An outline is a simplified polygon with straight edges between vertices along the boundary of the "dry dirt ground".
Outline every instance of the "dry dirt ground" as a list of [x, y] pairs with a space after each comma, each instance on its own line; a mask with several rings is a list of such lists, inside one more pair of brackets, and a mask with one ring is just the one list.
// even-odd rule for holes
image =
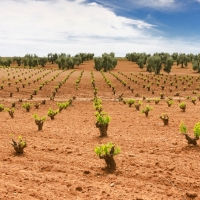
[[[174, 66], [170, 74], [163, 73], [163, 76], [154, 76], [138, 68], [136, 64], [126, 61], [120, 61], [115, 69], [111, 72], [127, 83], [126, 87], [109, 72], [103, 73], [116, 88], [116, 95], [113, 94], [111, 89], [104, 80], [102, 74], [93, 69], [94, 63], [89, 61], [76, 68], [65, 83], [61, 86], [53, 101], [49, 98], [57, 84], [68, 76], [72, 70], [63, 71], [59, 70], [20, 69], [14, 68], [0, 69], [0, 84], [4, 85], [0, 92], [0, 104], [4, 104], [4, 107], [11, 107], [11, 102], [16, 102], [16, 106], [13, 120], [6, 111], [0, 112], [0, 200], [16, 199], [43, 200], [149, 200], [177, 200], [200, 199], [200, 146], [189, 146], [183, 135], [180, 134], [179, 128], [180, 122], [184, 121], [188, 129], [188, 134], [192, 136], [195, 123], [199, 121], [200, 103], [198, 99], [195, 106], [191, 101], [191, 97], [197, 97], [199, 93], [198, 88], [200, 81], [197, 73], [193, 72], [190, 65], [186, 69], [182, 69], [178, 66]], [[91, 82], [91, 69], [93, 71], [99, 98], [103, 100], [103, 110], [107, 112], [111, 118], [108, 130], [108, 138], [99, 138], [99, 131], [96, 127], [95, 110], [93, 106], [93, 90]], [[98, 158], [93, 151], [96, 145], [112, 142], [121, 148], [121, 153], [115, 156], [117, 170], [113, 173], [107, 173], [104, 169], [105, 165], [104, 160]], [[124, 99], [133, 98], [142, 100], [141, 111], [147, 104], [154, 108], [147, 117], [136, 109], [118, 101], [118, 97], [123, 93]], [[71, 106], [61, 112], [52, 121], [47, 115], [48, 108], [57, 109], [57, 102], [67, 101], [74, 96], [76, 97]], [[26, 140], [27, 146], [21, 156], [15, 154], [14, 149], [10, 144], [12, 137], [16, 139], [20, 134]], [[38, 131], [33, 116], [34, 112], [41, 116], [47, 116], [42, 131]], [[159, 116], [163, 113], [167, 113], [169, 117], [169, 125], [165, 127]], [[46, 79], [48, 83], [30, 100], [30, 96]], [[186, 112], [182, 112], [179, 106], [179, 100], [184, 100], [187, 105]], [[21, 105], [25, 102], [31, 102], [32, 107], [28, 113]], [[153, 99], [160, 96], [161, 92], [166, 96], [156, 106]], [[82, 70], [84, 71], [77, 91], [75, 87], [75, 82], [78, 78]], [[169, 108], [165, 100], [169, 97], [174, 97], [174, 104]], [[47, 104], [41, 105], [38, 110], [32, 105], [36, 102], [40, 102], [45, 99]], [[148, 91], [145, 85], [151, 83], [151, 90]], [[164, 90], [160, 89], [162, 85], [166, 86]], [[143, 100], [143, 96], [151, 100]], [[155, 85], [160, 80], [160, 86]], [[134, 89], [132, 93], [128, 86]], [[19, 93], [15, 88], [19, 86]], [[24, 89], [21, 84], [26, 84]], [[9, 97], [12, 91], [13, 96]], [[182, 87], [186, 87], [185, 92]]]

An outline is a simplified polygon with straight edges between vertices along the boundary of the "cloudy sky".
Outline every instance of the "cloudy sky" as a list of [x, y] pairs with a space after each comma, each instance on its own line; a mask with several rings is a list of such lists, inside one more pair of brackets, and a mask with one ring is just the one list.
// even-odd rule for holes
[[171, 53], [175, 52], [200, 54], [200, 0], [0, 0], [0, 5], [1, 9], [0, 16], [0, 56], [23, 56], [28, 53], [35, 54], [46, 57], [48, 53], [64, 53], [74, 55], [81, 52], [92, 53], [98, 56], [105, 52], [115, 52], [115, 56], [124, 56], [128, 53], [133, 52], [144, 52], [148, 53], [161, 52], [166, 52]]

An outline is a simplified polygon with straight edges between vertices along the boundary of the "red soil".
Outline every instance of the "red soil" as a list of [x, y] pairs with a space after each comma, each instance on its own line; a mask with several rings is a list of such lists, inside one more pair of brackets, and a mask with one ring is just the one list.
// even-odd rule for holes
[[[188, 129], [188, 134], [192, 136], [195, 123], [199, 121], [199, 112], [200, 106], [199, 99], [194, 106], [189, 98], [185, 100], [186, 96], [194, 97], [198, 95], [197, 88], [199, 84], [198, 75], [192, 71], [191, 66], [186, 69], [182, 69], [178, 66], [174, 66], [165, 85], [162, 78], [160, 83], [165, 86], [165, 90], [161, 90], [161, 86], [157, 87], [155, 78], [144, 70], [140, 70], [136, 64], [122, 60], [112, 72], [128, 84], [124, 87], [117, 79], [108, 72], [104, 74], [116, 88], [116, 95], [113, 95], [111, 88], [107, 85], [100, 72], [93, 71], [98, 91], [97, 96], [103, 100], [103, 109], [112, 117], [109, 125], [107, 138], [99, 138], [99, 131], [95, 126], [95, 110], [93, 106], [93, 91], [90, 70], [93, 70], [93, 61], [81, 64], [57, 92], [54, 102], [49, 98], [58, 82], [63, 81], [72, 70], [64, 71], [59, 70], [53, 71], [48, 70], [44, 71], [23, 69], [0, 69], [0, 79], [4, 87], [0, 92], [0, 103], [9, 108], [12, 102], [17, 102], [13, 120], [6, 112], [0, 112], [1, 133], [0, 138], [0, 199], [5, 200], [15, 199], [44, 200], [66, 199], [71, 200], [114, 200], [118, 199], [123, 200], [142, 200], [200, 199], [200, 146], [189, 146], [184, 137], [179, 132], [180, 121], [184, 121]], [[110, 174], [103, 170], [105, 163], [95, 155], [94, 150], [95, 146], [108, 142], [112, 142], [121, 148], [121, 153], [114, 157], [118, 168], [114, 173]], [[71, 106], [61, 112], [52, 121], [48, 116], [41, 131], [37, 131], [37, 127], [32, 116], [36, 112], [40, 117], [46, 115], [49, 108], [58, 109], [57, 102], [65, 101], [74, 96], [76, 97]], [[116, 99], [122, 92], [125, 99], [130, 98], [136, 99], [135, 94], [139, 93], [139, 100], [144, 96], [152, 101], [143, 100], [142, 108], [149, 104], [153, 108], [148, 117], [135, 109], [134, 104], [131, 108]], [[13, 148], [10, 144], [12, 138], [10, 134], [14, 134], [15, 139], [21, 134], [26, 141], [27, 145], [22, 156], [16, 155]], [[41, 105], [37, 111], [33, 106], [29, 113], [21, 106], [25, 102], [40, 102], [45, 99], [47, 104]], [[170, 82], [174, 81], [175, 75], [182, 77], [188, 75], [194, 81], [189, 88], [186, 80], [183, 86], [181, 80], [170, 87]], [[161, 92], [165, 94], [165, 99], [169, 96], [174, 98], [174, 104], [169, 108], [163, 98], [156, 106], [153, 99], [160, 96]], [[46, 80], [51, 80], [57, 73], [57, 76], [34, 95], [32, 100], [29, 99], [34, 89]], [[167, 113], [169, 117], [169, 126], [164, 126], [159, 116], [163, 113]], [[179, 107], [178, 98], [183, 98], [187, 105], [186, 112], [182, 112]], [[149, 80], [154, 83], [151, 87], [155, 92], [154, 94], [142, 86]], [[75, 83], [83, 69], [84, 71], [78, 90], [75, 89]], [[117, 72], [122, 73], [133, 79], [138, 79], [138, 85]], [[28, 82], [32, 83], [22, 88], [22, 83]], [[146, 81], [136, 77], [144, 77], [148, 75]], [[181, 92], [177, 98], [173, 97], [177, 92]], [[32, 82], [41, 76], [41, 81]], [[133, 94], [127, 86], [134, 88]], [[186, 91], [182, 91], [184, 86], [187, 86]], [[21, 78], [22, 82], [14, 83]], [[20, 87], [18, 93], [15, 87]], [[8, 96], [13, 91], [13, 97]], [[50, 72], [43, 78], [43, 74]], [[12, 86], [7, 86], [9, 81]], [[174, 88], [177, 83], [179, 88]], [[195, 89], [196, 94], [192, 94]], [[22, 98], [22, 102], [17, 101]], [[163, 77], [168, 76], [164, 73]]]

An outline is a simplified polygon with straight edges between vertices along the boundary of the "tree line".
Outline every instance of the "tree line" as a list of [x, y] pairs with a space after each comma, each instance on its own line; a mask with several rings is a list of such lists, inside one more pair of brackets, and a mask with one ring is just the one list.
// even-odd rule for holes
[[68, 55], [64, 53], [59, 54], [55, 53], [50, 53], [46, 56], [48, 57], [40, 57], [35, 54], [27, 54], [23, 57], [18, 57], [16, 56], [12, 58], [1, 58], [0, 56], [0, 65], [3, 66], [8, 67], [13, 63], [17, 63], [18, 66], [22, 66], [36, 67], [40, 65], [40, 66], [44, 67], [48, 62], [52, 64], [56, 63], [57, 64], [58, 64], [59, 69], [69, 69], [74, 68], [75, 65], [79, 66], [81, 64], [86, 61], [91, 60], [93, 59], [94, 55], [93, 53], [81, 53], [74, 55], [76, 56], [71, 56], [69, 53]]
[[170, 74], [172, 65], [173, 65], [175, 61], [177, 65], [181, 65], [181, 68], [183, 68], [187, 67], [189, 62], [191, 62], [193, 70], [198, 72], [199, 74], [200, 72], [200, 54], [195, 55], [193, 54], [178, 53], [176, 52], [172, 54], [162, 52], [160, 53], [154, 53], [153, 55], [144, 53], [138, 53], [135, 52], [131, 53], [127, 53], [126, 56], [127, 60], [134, 62], [136, 62], [141, 69], [145, 68], [146, 66], [146, 70], [149, 72], [154, 72], [155, 74], [159, 74], [161, 69]]
[[[17, 63], [18, 66], [24, 66], [35, 67], [40, 66], [44, 67], [48, 62], [52, 64], [57, 64], [60, 69], [73, 69], [75, 65], [78, 66], [84, 62], [94, 59], [94, 68], [98, 71], [102, 70], [105, 72], [109, 71], [115, 68], [117, 64], [117, 58], [115, 57], [115, 53], [111, 52], [112, 53], [103, 53], [101, 57], [94, 57], [94, 53], [80, 53], [73, 56], [63, 53], [59, 54], [55, 53], [50, 53], [45, 57], [40, 57], [35, 54], [27, 54], [23, 57], [3, 58], [0, 57], [0, 65], [2, 66], [9, 67], [13, 63]], [[153, 55], [144, 53], [138, 53], [135, 52], [131, 53], [127, 53], [125, 57], [128, 61], [136, 62], [141, 69], [145, 68], [149, 72], [154, 72], [155, 74], [159, 74], [162, 68], [165, 72], [170, 73], [175, 61], [177, 65], [181, 65], [181, 69], [187, 67], [189, 62], [193, 63], [192, 64], [192, 68], [200, 74], [200, 54], [194, 54], [176, 53], [171, 54], [162, 52], [160, 53], [154, 53]]]

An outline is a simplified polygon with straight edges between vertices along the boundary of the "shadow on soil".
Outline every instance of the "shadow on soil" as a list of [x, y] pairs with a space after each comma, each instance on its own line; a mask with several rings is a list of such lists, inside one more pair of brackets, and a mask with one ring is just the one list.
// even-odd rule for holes
[[183, 151], [192, 151], [199, 152], [200, 154], [200, 146], [199, 145], [195, 146], [189, 145], [187, 146], [182, 148]]

